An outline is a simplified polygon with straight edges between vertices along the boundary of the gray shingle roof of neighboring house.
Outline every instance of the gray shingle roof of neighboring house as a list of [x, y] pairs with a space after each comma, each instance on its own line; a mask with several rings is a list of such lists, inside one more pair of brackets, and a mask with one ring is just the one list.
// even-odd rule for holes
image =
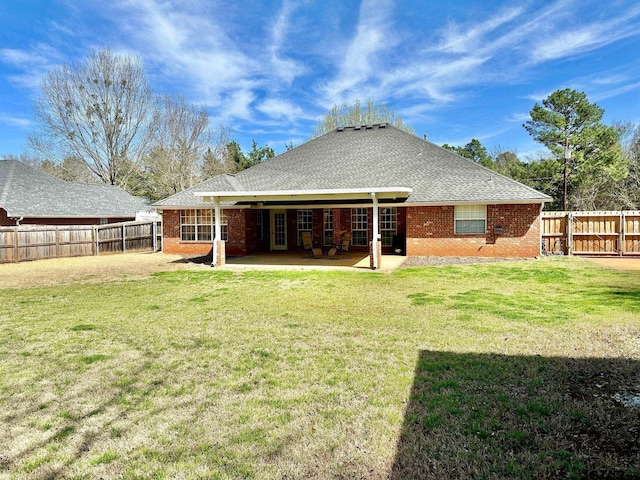
[[520, 183], [501, 175], [441, 147], [389, 125], [382, 124], [369, 126], [339, 128], [265, 162], [237, 174], [216, 176], [194, 187], [155, 203], [158, 208], [206, 205], [193, 196], [195, 192], [286, 191], [404, 187], [412, 188], [412, 192], [404, 203], [409, 204], [482, 203], [516, 203], [520, 202], [539, 203], [551, 200], [550, 197]]
[[70, 218], [77, 217], [114, 218], [135, 217], [137, 211], [149, 208], [144, 199], [131, 195], [119, 187], [106, 185], [73, 183], [62, 180], [15, 160], [0, 160], [0, 208], [4, 209], [9, 217], [51, 217]]

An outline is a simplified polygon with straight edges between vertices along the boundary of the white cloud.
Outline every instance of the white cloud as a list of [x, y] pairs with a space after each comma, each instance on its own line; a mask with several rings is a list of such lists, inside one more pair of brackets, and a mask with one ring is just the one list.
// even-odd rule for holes
[[454, 23], [450, 23], [448, 28], [443, 34], [443, 38], [435, 49], [438, 51], [449, 53], [467, 53], [476, 51], [479, 48], [483, 48], [486, 41], [484, 37], [517, 18], [523, 13], [523, 7], [509, 8], [496, 14], [484, 22], [469, 28], [465, 26], [461, 27]]
[[287, 40], [287, 36], [291, 27], [291, 16], [295, 13], [296, 5], [289, 1], [285, 0], [275, 22], [271, 30], [271, 43], [268, 47], [273, 75], [280, 80], [286, 85], [290, 85], [298, 77], [307, 71], [303, 64], [290, 58], [283, 58], [280, 51], [283, 45]]
[[618, 15], [608, 12], [607, 19], [603, 20], [596, 18], [590, 22], [583, 25], [574, 21], [567, 11], [561, 16], [548, 28], [544, 29], [544, 33], [558, 32], [550, 37], [545, 34], [536, 36], [536, 43], [531, 53], [531, 59], [535, 62], [542, 62], [579, 55], [618, 41], [628, 37], [640, 34], [640, 26], [637, 18], [640, 14], [640, 7], [635, 7], [624, 11]]
[[0, 114], [0, 123], [7, 125], [11, 127], [17, 127], [23, 129], [29, 128], [33, 123], [28, 119], [21, 117], [14, 116], [9, 114]]
[[256, 106], [256, 109], [268, 116], [277, 119], [286, 118], [292, 121], [302, 116], [303, 112], [301, 108], [286, 100], [271, 98], [262, 102]]
[[383, 64], [378, 64], [380, 55], [394, 46], [392, 39], [396, 36], [390, 30], [393, 2], [388, 0], [364, 0], [361, 4], [355, 34], [346, 49], [339, 48], [346, 53], [340, 59], [338, 66], [338, 72], [334, 78], [319, 89], [329, 104], [336, 104], [341, 103], [354, 94], [360, 98], [365, 88], [371, 89], [370, 82], [372, 77], [376, 77], [383, 70]]
[[4, 63], [10, 66], [15, 73], [7, 73], [5, 76], [11, 83], [21, 88], [33, 90], [37, 90], [40, 86], [42, 79], [53, 66], [62, 59], [61, 54], [51, 46], [44, 43], [39, 43], [27, 49], [0, 49], [0, 62]]

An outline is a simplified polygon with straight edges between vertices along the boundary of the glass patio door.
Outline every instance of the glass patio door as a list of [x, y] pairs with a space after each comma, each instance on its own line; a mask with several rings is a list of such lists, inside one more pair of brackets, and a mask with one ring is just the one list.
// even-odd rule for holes
[[286, 214], [286, 210], [271, 210], [270, 213], [271, 237], [271, 250], [287, 250], [287, 233]]

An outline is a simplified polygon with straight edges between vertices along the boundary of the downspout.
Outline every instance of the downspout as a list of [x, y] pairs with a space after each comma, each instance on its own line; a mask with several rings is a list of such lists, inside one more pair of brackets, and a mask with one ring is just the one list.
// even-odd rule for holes
[[22, 216], [18, 217], [13, 217], [14, 221], [16, 222], [16, 226], [20, 226], [20, 222], [25, 218]]
[[377, 253], [378, 251], [379, 221], [378, 204], [378, 200], [375, 193], [372, 192], [371, 195], [373, 203], [373, 227], [372, 250], [373, 260], [372, 264], [375, 271], [379, 268], [378, 261], [378, 257]]

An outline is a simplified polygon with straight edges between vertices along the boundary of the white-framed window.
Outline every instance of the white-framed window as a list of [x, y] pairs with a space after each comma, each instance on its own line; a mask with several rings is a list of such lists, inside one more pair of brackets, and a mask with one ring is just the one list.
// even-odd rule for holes
[[381, 237], [382, 246], [392, 246], [393, 238], [397, 232], [397, 209], [394, 207], [383, 207], [379, 209], [379, 226]]
[[486, 233], [486, 205], [456, 205], [454, 217], [455, 219], [455, 234], [482, 234]]
[[357, 246], [368, 246], [368, 208], [351, 208], [352, 245]]
[[264, 210], [257, 210], [256, 212], [257, 216], [256, 218], [257, 238], [259, 240], [263, 240], [264, 238]]
[[[212, 209], [188, 209], [180, 211], [180, 232], [182, 241], [212, 241], [213, 237], [215, 216]], [[221, 216], [221, 226], [222, 240], [228, 241], [228, 223], [226, 214], [222, 211]]]
[[308, 232], [312, 234], [313, 228], [313, 210], [309, 209], [298, 209], [297, 212], [298, 241], [300, 242], [301, 234], [304, 232]]
[[323, 211], [323, 238], [325, 246], [329, 246], [334, 244], [333, 233], [333, 209], [329, 208], [325, 208]]

